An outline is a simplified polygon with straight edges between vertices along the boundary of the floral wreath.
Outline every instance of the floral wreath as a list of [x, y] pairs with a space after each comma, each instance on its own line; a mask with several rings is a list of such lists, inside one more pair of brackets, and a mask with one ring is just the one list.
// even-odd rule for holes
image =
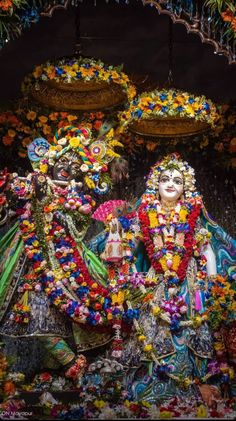
[[149, 173], [146, 185], [147, 189], [143, 195], [153, 193], [157, 196], [159, 189], [159, 182], [160, 176], [163, 171], [171, 169], [175, 169], [183, 174], [184, 182], [184, 193], [187, 198], [195, 197], [197, 195], [195, 185], [196, 180], [195, 179], [195, 174], [194, 170], [186, 161], [182, 161], [179, 154], [175, 152], [170, 154], [166, 156], [155, 164], [151, 169], [150, 173]]
[[78, 81], [91, 82], [89, 81], [100, 82], [114, 83], [121, 86], [122, 90], [126, 93], [128, 101], [132, 100], [136, 93], [135, 87], [131, 83], [127, 75], [121, 71], [122, 67], [117, 67], [105, 65], [102, 61], [93, 59], [83, 58], [77, 58], [64, 58], [54, 63], [49, 61], [44, 64], [35, 67], [32, 73], [26, 77], [21, 88], [24, 92], [28, 92], [31, 86], [35, 84], [36, 90], [38, 87], [38, 81], [48, 81], [53, 80], [57, 82], [62, 82], [70, 84], [70, 83]]

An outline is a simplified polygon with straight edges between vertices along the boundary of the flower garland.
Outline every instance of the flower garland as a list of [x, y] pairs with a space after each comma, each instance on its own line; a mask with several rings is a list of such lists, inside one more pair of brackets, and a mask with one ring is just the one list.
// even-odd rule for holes
[[127, 75], [121, 71], [121, 67], [106, 66], [102, 61], [93, 59], [83, 58], [77, 58], [65, 58], [55, 63], [51, 62], [35, 67], [31, 75], [25, 78], [22, 87], [23, 92], [27, 93], [33, 84], [37, 88], [39, 81], [49, 81], [53, 80], [57, 82], [62, 82], [70, 84], [77, 81], [91, 82], [89, 81], [99, 82], [114, 83], [120, 85], [122, 89], [127, 95], [128, 102], [135, 96], [136, 92], [135, 88], [131, 84]]
[[[188, 201], [179, 201], [171, 215], [168, 227], [165, 215], [161, 208], [161, 204], [157, 199], [153, 200], [154, 197], [146, 195], [143, 200], [139, 209], [139, 218], [142, 228], [143, 238], [149, 258], [157, 274], [164, 274], [165, 279], [169, 286], [177, 284], [185, 278], [189, 260], [192, 254], [193, 247], [195, 243], [194, 234], [197, 219], [199, 216], [202, 204], [200, 198], [196, 198]], [[162, 240], [162, 234], [165, 239], [164, 244]], [[176, 237], [174, 239], [174, 233], [176, 233]]]
[[[39, 290], [39, 284], [43, 288], [49, 298], [51, 303], [58, 307], [61, 311], [68, 315], [75, 321], [81, 323], [87, 323], [93, 326], [97, 324], [101, 324], [106, 323], [107, 317], [107, 313], [106, 309], [110, 307], [110, 301], [107, 290], [92, 279], [82, 258], [79, 251], [79, 238], [81, 234], [75, 227], [66, 207], [66, 219], [69, 232], [68, 234], [58, 220], [54, 220], [54, 214], [58, 212], [63, 216], [63, 210], [67, 203], [71, 206], [70, 192], [68, 188], [67, 194], [68, 200], [65, 195], [65, 189], [55, 188], [53, 195], [54, 199], [49, 205], [44, 203], [36, 205], [38, 210], [34, 209], [34, 205], [26, 204], [20, 212], [20, 227], [27, 257], [31, 260], [33, 269], [32, 278], [35, 289]], [[81, 211], [81, 207], [93, 204], [89, 197], [80, 194], [76, 201], [80, 201], [78, 210], [71, 209], [73, 213]], [[18, 188], [15, 183], [15, 194], [22, 198], [27, 198], [30, 192], [26, 189]], [[24, 283], [23, 290], [31, 289], [32, 285], [28, 287]], [[38, 279], [35, 285], [34, 281], [36, 275]], [[81, 197], [84, 204], [81, 205]], [[31, 185], [29, 179], [27, 184]], [[18, 307], [14, 309], [16, 313]], [[18, 321], [23, 323], [23, 319]], [[63, 197], [59, 195], [63, 193]]]
[[127, 129], [130, 124], [134, 121], [142, 119], [164, 118], [168, 117], [193, 118], [193, 119], [205, 122], [213, 127], [218, 117], [218, 115], [216, 107], [211, 100], [207, 100], [205, 96], [195, 96], [186, 92], [171, 89], [169, 90], [155, 90], [147, 93], [143, 93], [132, 101], [129, 106], [128, 110], [120, 113], [119, 117], [121, 125], [121, 131]]

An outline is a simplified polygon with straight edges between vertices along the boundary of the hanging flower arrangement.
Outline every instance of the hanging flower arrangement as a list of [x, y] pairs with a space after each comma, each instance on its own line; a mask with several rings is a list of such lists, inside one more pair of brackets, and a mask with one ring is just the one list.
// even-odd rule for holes
[[53, 81], [60, 83], [71, 84], [79, 81], [88, 82], [105, 82], [109, 84], [113, 83], [121, 86], [122, 90], [126, 93], [128, 101], [132, 100], [136, 93], [134, 86], [132, 86], [128, 77], [122, 70], [122, 66], [118, 67], [104, 64], [102, 61], [93, 59], [83, 58], [64, 58], [56, 62], [48, 62], [39, 66], [36, 66], [31, 75], [27, 76], [24, 81], [22, 87], [23, 92], [27, 94], [34, 85], [36, 90], [39, 89], [38, 82]]
[[198, 121], [201, 121], [213, 126], [218, 118], [218, 115], [216, 107], [211, 100], [206, 99], [203, 95], [199, 96], [195, 96], [182, 91], [172, 89], [168, 90], [164, 89], [162, 90], [157, 90], [147, 93], [143, 93], [131, 102], [128, 110], [119, 114], [121, 126], [126, 129], [132, 122], [143, 119], [148, 120], [159, 118], [173, 117], [194, 119]]
[[236, 168], [236, 109], [235, 105], [224, 104], [216, 107], [219, 117], [216, 125], [208, 132], [200, 136], [197, 135], [189, 141], [189, 138], [181, 138], [173, 137], [163, 144], [163, 141], [158, 138], [153, 139], [126, 131], [121, 136], [121, 141], [130, 154], [138, 152], [142, 149], [146, 149], [148, 152], [152, 152], [156, 150], [163, 153], [170, 153], [176, 150], [185, 152], [186, 148], [190, 152], [200, 153], [205, 156], [209, 156], [212, 163], [216, 166], [231, 168]]

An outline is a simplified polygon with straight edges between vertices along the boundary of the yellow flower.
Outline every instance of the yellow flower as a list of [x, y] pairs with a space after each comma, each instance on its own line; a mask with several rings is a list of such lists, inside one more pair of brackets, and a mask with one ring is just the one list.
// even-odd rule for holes
[[46, 164], [40, 164], [40, 171], [43, 173], [47, 173], [48, 169], [48, 165]]
[[144, 346], [144, 351], [146, 352], [150, 352], [154, 349], [153, 348], [152, 344], [148, 344]]
[[172, 412], [165, 410], [166, 411], [161, 411], [160, 414], [160, 419], [165, 419], [172, 418]]
[[127, 241], [128, 240], [132, 240], [133, 236], [134, 235], [130, 232], [127, 232], [125, 237]]
[[187, 214], [188, 216], [188, 211], [185, 209], [180, 209], [179, 215], [181, 222], [185, 222], [186, 220]]
[[69, 141], [69, 143], [73, 148], [77, 148], [80, 144], [81, 143], [79, 138], [77, 137], [73, 137], [75, 138], [71, 138]]
[[198, 316], [198, 315], [194, 317], [193, 322], [193, 326], [196, 327], [197, 327], [201, 326], [202, 322], [202, 320], [201, 316]]
[[28, 120], [33, 120], [31, 121], [35, 120], [36, 116], [37, 116], [36, 112], [32, 111], [29, 111], [26, 115], [26, 116]]
[[207, 411], [206, 407], [202, 404], [197, 408], [197, 412], [196, 414], [198, 418], [205, 418], [207, 415]]
[[113, 316], [112, 313], [108, 313], [107, 315], [107, 319], [110, 320], [112, 320]]
[[138, 339], [140, 342], [144, 342], [146, 340], [146, 336], [144, 335], [140, 335], [139, 334]]
[[112, 294], [112, 304], [116, 304], [116, 303], [120, 305], [121, 304], [123, 304], [125, 297], [125, 292], [123, 291], [119, 291], [118, 294]]
[[187, 115], [188, 113], [190, 117], [194, 117], [195, 113], [193, 107], [190, 105], [189, 104], [186, 108]]
[[106, 405], [105, 401], [96, 399], [94, 402], [95, 407], [99, 409], [101, 409]]
[[183, 382], [183, 386], [187, 388], [188, 387], [190, 386], [191, 382], [191, 380], [189, 378], [185, 378]]
[[159, 306], [156, 306], [152, 308], [152, 312], [154, 316], [157, 316], [160, 312], [161, 310]]
[[178, 269], [180, 262], [181, 259], [179, 255], [175, 255], [174, 257], [173, 255], [173, 259], [172, 270], [175, 271]]
[[87, 176], [86, 175], [84, 179], [88, 187], [88, 188], [93, 189], [95, 188], [95, 184], [93, 180], [92, 180]]
[[145, 401], [141, 401], [141, 404], [145, 407], [149, 408], [153, 405], [149, 403], [150, 402]]

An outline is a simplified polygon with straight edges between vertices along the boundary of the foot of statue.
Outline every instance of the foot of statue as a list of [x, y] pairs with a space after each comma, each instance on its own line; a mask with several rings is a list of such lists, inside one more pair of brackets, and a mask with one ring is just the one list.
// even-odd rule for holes
[[216, 402], [221, 399], [221, 394], [219, 390], [216, 386], [205, 384], [204, 385], [200, 385], [198, 386], [201, 394], [204, 401], [210, 409], [213, 405], [214, 407], [215, 402]]
[[70, 378], [77, 381], [84, 373], [85, 369], [87, 365], [87, 361], [85, 356], [81, 354], [80, 354], [73, 363], [67, 370], [65, 373], [65, 377]]

